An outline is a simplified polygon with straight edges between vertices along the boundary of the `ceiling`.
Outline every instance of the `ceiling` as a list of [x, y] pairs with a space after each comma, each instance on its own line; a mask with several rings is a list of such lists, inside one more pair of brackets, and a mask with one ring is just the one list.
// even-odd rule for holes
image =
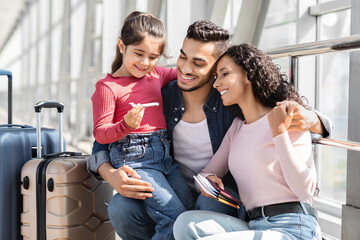
[[16, 21], [20, 15], [22, 10], [25, 3], [29, 1], [30, 0], [0, 0], [0, 50], [2, 49], [3, 45], [11, 32], [15, 25]]

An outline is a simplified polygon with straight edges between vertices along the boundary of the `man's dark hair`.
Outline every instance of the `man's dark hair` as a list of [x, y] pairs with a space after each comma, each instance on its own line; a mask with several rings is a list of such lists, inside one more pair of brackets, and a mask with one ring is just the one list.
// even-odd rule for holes
[[221, 56], [227, 49], [229, 44], [230, 35], [228, 31], [207, 20], [200, 20], [196, 21], [188, 27], [186, 38], [193, 39], [198, 41], [207, 42], [215, 42], [216, 46], [216, 51], [213, 55], [217, 58]]

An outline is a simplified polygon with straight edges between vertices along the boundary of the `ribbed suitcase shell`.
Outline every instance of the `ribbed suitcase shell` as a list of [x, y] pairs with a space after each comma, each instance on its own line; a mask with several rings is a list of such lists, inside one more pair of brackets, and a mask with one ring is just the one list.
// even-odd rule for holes
[[[71, 156], [67, 157], [56, 157], [52, 159], [37, 159], [29, 161], [25, 164], [21, 173], [21, 178], [29, 176], [29, 186], [26, 190], [22, 184], [21, 191], [23, 198], [23, 212], [21, 215], [21, 232], [24, 240], [48, 239], [89, 240], [111, 240], [115, 239], [115, 233], [107, 214], [107, 205], [113, 195], [113, 188], [104, 181], [100, 181], [91, 176], [86, 169], [86, 156]], [[42, 188], [46, 196], [39, 196]], [[42, 211], [46, 219], [39, 219]], [[53, 185], [53, 190], [49, 192], [49, 186]], [[53, 184], [48, 183], [53, 180]]]

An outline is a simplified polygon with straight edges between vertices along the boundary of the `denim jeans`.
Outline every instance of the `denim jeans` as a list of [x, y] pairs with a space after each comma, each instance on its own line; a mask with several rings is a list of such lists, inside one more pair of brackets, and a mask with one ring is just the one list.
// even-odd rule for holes
[[[240, 219], [245, 220], [246, 214], [246, 210], [244, 206], [242, 205], [241, 204], [240, 209], [237, 209], [220, 202], [213, 198], [209, 198], [201, 194], [200, 193], [194, 206], [195, 211], [196, 210], [206, 210], [221, 213], [235, 217]], [[228, 191], [232, 193], [232, 195], [239, 199], [238, 193], [235, 191], [229, 188], [227, 188]]]
[[[110, 220], [113, 226], [117, 233], [121, 238], [125, 240], [136, 239], [151, 239], [155, 233], [155, 227], [156, 223], [149, 216], [144, 206], [144, 201], [125, 197], [124, 197], [117, 192], [111, 200], [108, 207], [108, 212]], [[236, 217], [238, 216], [238, 211], [234, 208], [233, 208], [221, 203], [214, 199], [206, 197], [200, 194], [195, 204], [196, 209], [207, 209], [211, 211], [221, 212], [228, 215], [230, 214]]]
[[[125, 164], [136, 170], [137, 173], [141, 176], [141, 180], [149, 182], [155, 190], [152, 194], [152, 197], [143, 201], [146, 212], [155, 223], [155, 232], [152, 239], [173, 239], [172, 231], [173, 225], [177, 217], [183, 212], [192, 207], [193, 203], [192, 194], [183, 177], [178, 167], [169, 154], [169, 145], [167, 138], [166, 130], [161, 130], [157, 132], [146, 134], [130, 134], [115, 143], [110, 144], [110, 156], [112, 165], [116, 168], [119, 168]], [[109, 214], [112, 215], [111, 211], [119, 211], [109, 207]], [[113, 198], [120, 198], [118, 196]]]
[[252, 240], [321, 240], [321, 231], [318, 223], [315, 217], [301, 213], [296, 213], [280, 214], [275, 216], [259, 218], [251, 221], [247, 223], [240, 219], [229, 216], [224, 214], [207, 211], [188, 211], [179, 216], [174, 225], [174, 237], [178, 240], [198, 239], [209, 240], [216, 240], [220, 239], [233, 240], [243, 239]]

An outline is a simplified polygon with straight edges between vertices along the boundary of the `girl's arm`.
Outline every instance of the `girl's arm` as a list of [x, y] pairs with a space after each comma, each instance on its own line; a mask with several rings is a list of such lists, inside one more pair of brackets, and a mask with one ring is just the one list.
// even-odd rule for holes
[[96, 89], [92, 97], [93, 111], [93, 134], [95, 138], [99, 143], [104, 144], [111, 143], [116, 141], [122, 138], [128, 134], [134, 129], [128, 126], [123, 119], [119, 122], [113, 123], [113, 118], [115, 111], [115, 98], [114, 94], [109, 87], [101, 83], [96, 83]]
[[159, 77], [162, 82], [162, 87], [166, 86], [168, 83], [176, 79], [177, 79], [177, 73], [176, 69], [172, 68], [157, 67], [156, 69], [159, 75]]
[[317, 179], [316, 173], [313, 161], [311, 140], [310, 131], [304, 131], [300, 132], [296, 131], [292, 131], [288, 132], [287, 130], [290, 126], [293, 114], [293, 106], [290, 101], [274, 108], [268, 115], [269, 125], [273, 134], [273, 140], [285, 180], [292, 191], [302, 200], [308, 200], [312, 195], [316, 187]]

